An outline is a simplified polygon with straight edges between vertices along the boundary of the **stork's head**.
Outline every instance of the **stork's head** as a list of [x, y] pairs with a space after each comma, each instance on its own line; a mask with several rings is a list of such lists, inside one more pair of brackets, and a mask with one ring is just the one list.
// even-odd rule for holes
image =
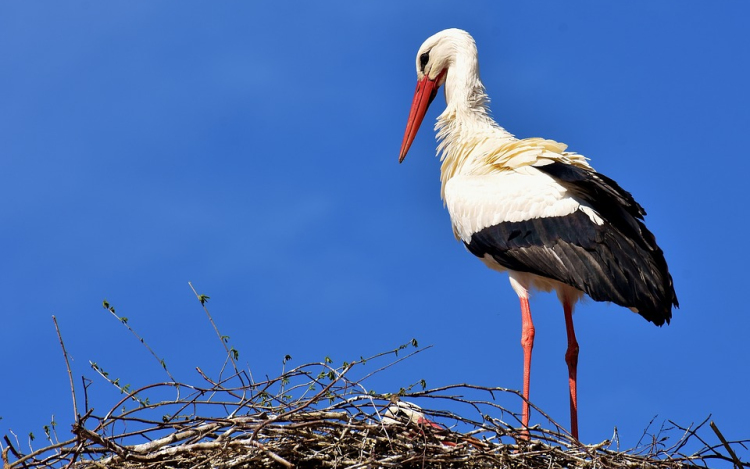
[[456, 55], [466, 48], [473, 49], [475, 54], [476, 48], [473, 38], [465, 31], [458, 29], [446, 29], [428, 38], [421, 46], [416, 56], [417, 84], [399, 157], [399, 162], [403, 161], [414, 139], [429, 106], [436, 96], [439, 87], [446, 82], [450, 68], [455, 63]]

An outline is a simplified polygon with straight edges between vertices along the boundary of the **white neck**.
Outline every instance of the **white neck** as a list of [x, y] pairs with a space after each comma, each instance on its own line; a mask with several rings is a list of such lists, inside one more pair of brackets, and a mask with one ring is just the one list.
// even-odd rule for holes
[[479, 161], [479, 158], [498, 145], [514, 139], [513, 135], [501, 127], [491, 118], [488, 103], [489, 99], [480, 78], [476, 49], [472, 44], [472, 50], [458, 50], [446, 74], [445, 89], [446, 109], [438, 118], [435, 128], [439, 142], [438, 151], [441, 156], [441, 180], [443, 197], [446, 183], [453, 175], [470, 173]]

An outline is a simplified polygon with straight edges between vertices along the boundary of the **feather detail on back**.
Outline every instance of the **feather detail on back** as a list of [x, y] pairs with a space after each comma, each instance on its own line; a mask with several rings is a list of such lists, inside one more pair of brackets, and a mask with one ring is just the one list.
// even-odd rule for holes
[[485, 175], [518, 169], [525, 166], [541, 166], [557, 162], [588, 170], [593, 170], [584, 156], [573, 152], [566, 152], [567, 145], [553, 140], [538, 138], [518, 139], [494, 122], [487, 114], [464, 110], [466, 114], [461, 120], [456, 120], [455, 112], [441, 115], [436, 126], [439, 141], [438, 150], [442, 161], [441, 170], [441, 196], [445, 201], [445, 190], [447, 182], [456, 175]]

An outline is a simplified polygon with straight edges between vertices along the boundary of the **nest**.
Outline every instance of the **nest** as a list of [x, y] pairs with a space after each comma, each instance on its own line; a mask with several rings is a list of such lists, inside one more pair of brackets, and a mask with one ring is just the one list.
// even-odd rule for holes
[[91, 381], [84, 378], [84, 412], [78, 410], [73, 376], [57, 320], [53, 318], [67, 366], [75, 418], [70, 439], [58, 439], [55, 423], [44, 429], [49, 445], [23, 454], [17, 436], [2, 438], [0, 449], [4, 469], [53, 467], [82, 469], [97, 468], [145, 469], [150, 468], [391, 468], [474, 468], [497, 467], [549, 469], [578, 467], [605, 468], [635, 467], [661, 469], [704, 467], [717, 463], [741, 468], [750, 466], [739, 459], [734, 449], [746, 450], [750, 440], [727, 441], [711, 421], [712, 434], [705, 435], [708, 419], [696, 426], [682, 427], [670, 421], [652, 432], [650, 423], [635, 448], [621, 451], [616, 429], [611, 439], [594, 445], [582, 445], [533, 403], [532, 407], [547, 423], [523, 429], [519, 416], [502, 405], [509, 401], [512, 408], [520, 408], [523, 397], [515, 390], [460, 384], [429, 389], [422, 380], [391, 393], [379, 394], [366, 387], [373, 376], [422, 351], [414, 340], [391, 351], [335, 366], [330, 358], [286, 371], [276, 378], [259, 381], [237, 365], [238, 353], [218, 330], [205, 304], [209, 297], [193, 290], [226, 352], [226, 360], [216, 380], [197, 369], [201, 382], [200, 386], [175, 381], [163, 361], [105, 299], [102, 305], [150, 351], [170, 380], [131, 390], [92, 362], [90, 367], [125, 396], [101, 416], [89, 407], [88, 385]]
[[[535, 408], [550, 424], [522, 430], [518, 416], [498, 403], [504, 395], [521, 404], [518, 391], [462, 384], [422, 390], [419, 382], [392, 394], [377, 394], [365, 388], [365, 380], [423, 349], [398, 357], [399, 349], [335, 367], [327, 360], [294, 368], [275, 378], [255, 383], [247, 372], [236, 370], [230, 377], [214, 381], [198, 370], [206, 385], [198, 386], [174, 382], [157, 383], [131, 392], [100, 417], [87, 408], [72, 427], [73, 438], [61, 442], [49, 436], [50, 446], [23, 455], [6, 435], [2, 449], [4, 468], [68, 467], [73, 468], [294, 468], [359, 468], [390, 467], [472, 468], [507, 467], [518, 468], [609, 467], [670, 468], [705, 467], [718, 460], [740, 467], [750, 467], [739, 460], [731, 447], [747, 448], [744, 441], [709, 444], [698, 434], [706, 422], [693, 428], [661, 427], [655, 435], [644, 431], [644, 442], [632, 450], [618, 451], [618, 436], [595, 445], [582, 445], [539, 409]], [[175, 397], [151, 403], [149, 396], [163, 394], [166, 390]], [[702, 449], [685, 455], [684, 449], [697, 440]], [[669, 446], [670, 433], [678, 435]], [[136, 403], [129, 411], [124, 405]]]

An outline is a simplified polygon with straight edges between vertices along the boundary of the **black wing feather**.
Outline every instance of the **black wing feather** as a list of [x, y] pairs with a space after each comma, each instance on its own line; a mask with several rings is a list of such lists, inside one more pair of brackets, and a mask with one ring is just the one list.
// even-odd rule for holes
[[486, 228], [474, 234], [467, 248], [480, 258], [489, 253], [500, 265], [512, 270], [531, 273], [556, 280], [579, 289], [597, 301], [610, 301], [622, 306], [636, 308], [643, 317], [657, 325], [670, 322], [672, 306], [679, 306], [662, 250], [656, 243], [653, 235], [642, 222], [645, 211], [632, 196], [611, 179], [601, 174], [561, 163], [554, 163], [536, 168], [553, 177], [581, 202], [595, 210], [604, 221], [602, 225], [595, 224], [587, 214], [579, 210], [567, 216], [534, 219], [516, 222], [506, 222]]

